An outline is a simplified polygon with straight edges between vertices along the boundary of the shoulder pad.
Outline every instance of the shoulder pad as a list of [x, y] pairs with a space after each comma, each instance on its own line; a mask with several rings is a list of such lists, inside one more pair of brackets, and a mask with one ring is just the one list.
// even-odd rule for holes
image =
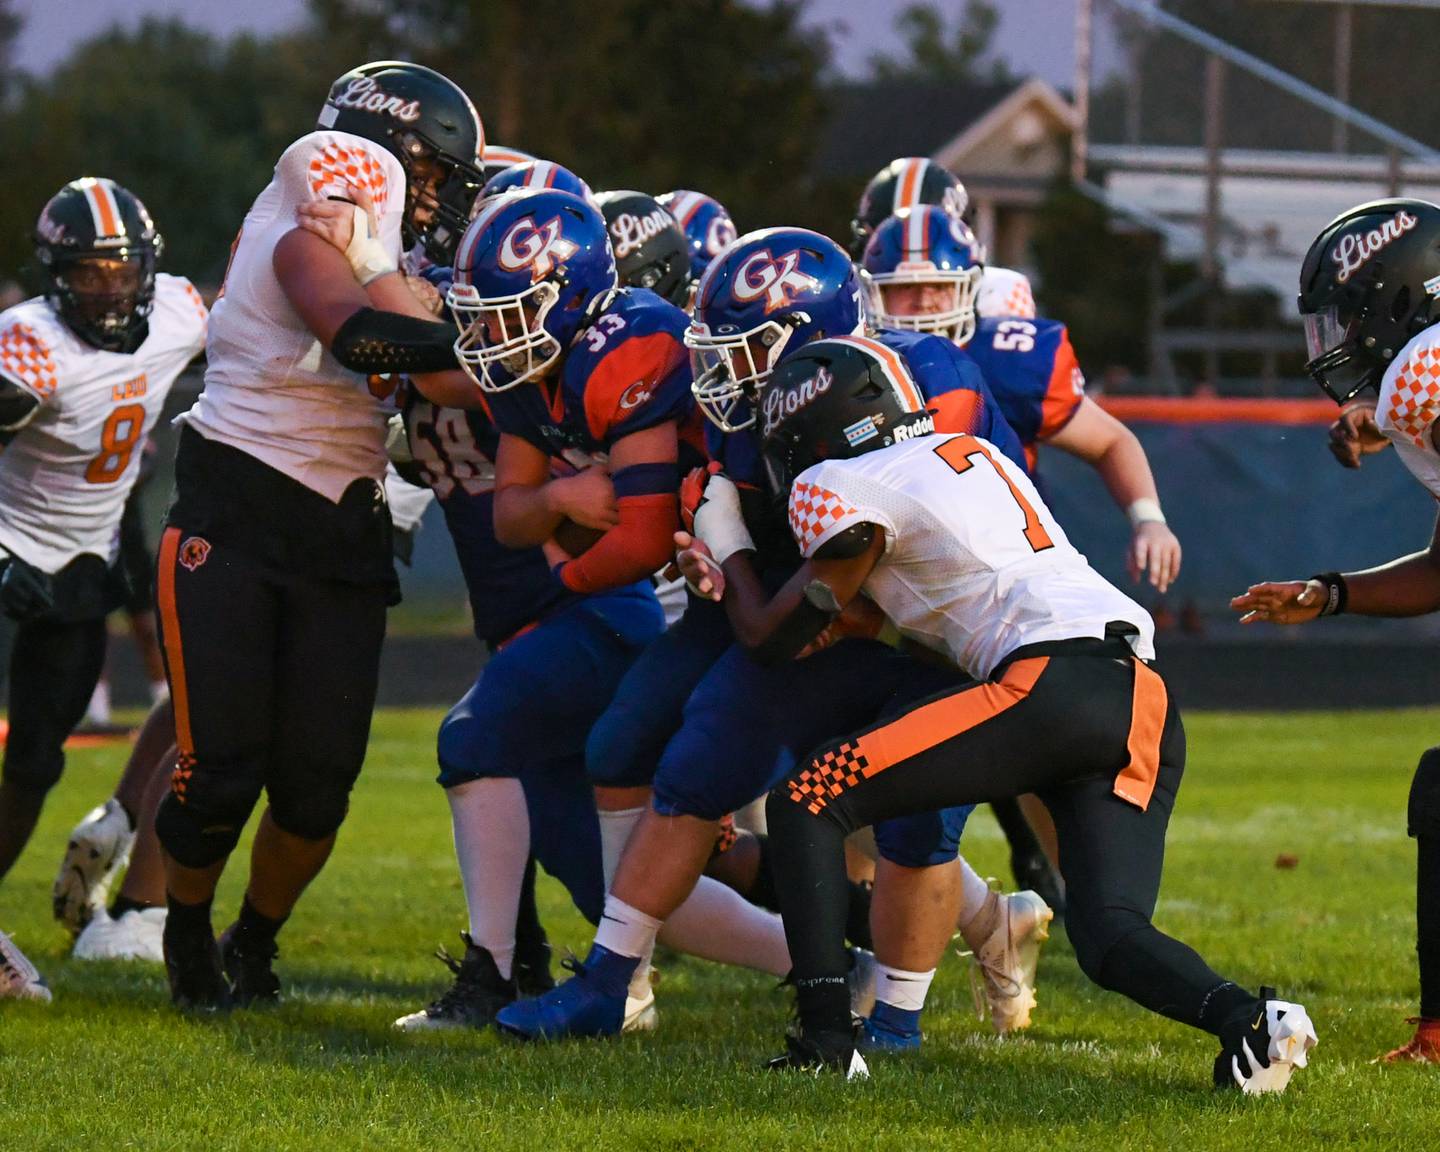
[[863, 522], [839, 532], [824, 543], [813, 554], [812, 559], [831, 560], [850, 559], [863, 554], [872, 546], [878, 526], [870, 522]]

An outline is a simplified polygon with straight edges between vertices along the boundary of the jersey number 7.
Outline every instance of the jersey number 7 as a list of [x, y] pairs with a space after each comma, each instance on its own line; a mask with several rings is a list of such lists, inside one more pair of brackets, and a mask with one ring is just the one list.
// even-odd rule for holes
[[933, 450], [956, 474], [963, 474], [974, 468], [977, 457], [983, 458], [1004, 481], [1023, 513], [1025, 521], [1024, 534], [1033, 551], [1038, 552], [1054, 546], [1035, 509], [1013, 482], [1004, 469], [996, 461], [987, 447], [973, 436], [962, 434], [951, 437]]

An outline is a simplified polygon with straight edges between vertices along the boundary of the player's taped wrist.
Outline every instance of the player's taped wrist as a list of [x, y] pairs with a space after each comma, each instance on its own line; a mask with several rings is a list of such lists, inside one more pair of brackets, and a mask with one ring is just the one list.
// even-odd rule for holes
[[1348, 601], [1348, 585], [1343, 575], [1338, 572], [1327, 572], [1314, 575], [1310, 579], [1322, 584], [1326, 593], [1319, 615], [1323, 617], [1341, 614], [1345, 611]]
[[351, 240], [344, 253], [359, 283], [364, 286], [381, 276], [399, 270], [396, 261], [392, 259], [379, 239], [371, 235], [368, 213], [356, 205], [353, 209], [353, 224]]
[[1150, 498], [1139, 498], [1131, 503], [1125, 511], [1133, 529], [1145, 523], [1158, 523], [1163, 524], [1167, 522], [1158, 499]]
[[723, 475], [712, 475], [705, 486], [704, 494], [694, 514], [694, 535], [705, 543], [716, 563], [721, 565], [738, 551], [755, 551], [755, 544], [745, 524], [740, 503], [739, 492], [733, 481]]

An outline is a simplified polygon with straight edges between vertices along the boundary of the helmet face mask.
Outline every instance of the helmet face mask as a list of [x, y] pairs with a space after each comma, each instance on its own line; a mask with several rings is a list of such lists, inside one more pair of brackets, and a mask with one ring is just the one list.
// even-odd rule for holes
[[[931, 263], [920, 265], [901, 265], [894, 273], [870, 273], [868, 280], [872, 287], [872, 311], [881, 327], [929, 333], [941, 336], [961, 345], [968, 343], [976, 330], [975, 302], [979, 287], [981, 270], [977, 268], [956, 272], [938, 270]], [[948, 301], [937, 293], [907, 292], [903, 289], [922, 289], [930, 287], [948, 292]]]
[[696, 320], [685, 333], [685, 344], [690, 348], [693, 377], [692, 392], [707, 418], [724, 432], [742, 431], [754, 426], [761, 391], [788, 346], [795, 331], [794, 325], [769, 320], [754, 328], [741, 332], [714, 334]]
[[455, 346], [460, 365], [483, 392], [500, 393], [546, 374], [560, 356], [563, 348], [546, 327], [546, 320], [559, 298], [557, 285], [544, 281], [515, 296], [481, 299], [472, 285], [452, 285], [447, 301], [462, 332]]

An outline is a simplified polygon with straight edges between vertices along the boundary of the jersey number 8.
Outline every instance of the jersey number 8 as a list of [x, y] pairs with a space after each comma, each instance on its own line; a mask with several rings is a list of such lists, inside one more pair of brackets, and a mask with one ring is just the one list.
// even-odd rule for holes
[[135, 446], [144, 431], [145, 407], [137, 404], [126, 404], [113, 409], [102, 428], [100, 452], [89, 463], [85, 472], [86, 481], [93, 484], [109, 484], [119, 479], [127, 469]]

